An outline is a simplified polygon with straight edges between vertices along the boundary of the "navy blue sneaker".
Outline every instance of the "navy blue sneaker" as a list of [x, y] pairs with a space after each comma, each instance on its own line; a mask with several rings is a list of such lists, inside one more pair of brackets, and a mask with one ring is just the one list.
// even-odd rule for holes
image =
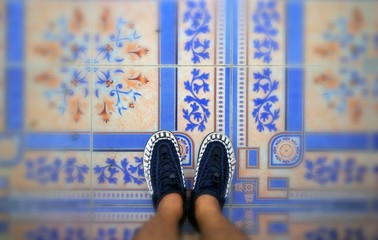
[[236, 163], [233, 148], [231, 142], [225, 134], [221, 133], [211, 133], [202, 142], [197, 162], [196, 171], [190, 204], [189, 219], [195, 229], [199, 231], [197, 222], [195, 218], [195, 202], [198, 197], [205, 194], [215, 197], [218, 201], [221, 209], [223, 208], [226, 197], [227, 197], [235, 169], [235, 165]]
[[[148, 187], [150, 194], [151, 192], [154, 208], [157, 209], [159, 203], [164, 196], [171, 193], [177, 193], [181, 195], [183, 199], [183, 203], [185, 204], [186, 198], [186, 191], [183, 170], [180, 153], [179, 152], [179, 145], [174, 135], [168, 131], [158, 131], [150, 137], [145, 148], [143, 160], [144, 174]], [[183, 204], [184, 211], [185, 213], [185, 207]]]

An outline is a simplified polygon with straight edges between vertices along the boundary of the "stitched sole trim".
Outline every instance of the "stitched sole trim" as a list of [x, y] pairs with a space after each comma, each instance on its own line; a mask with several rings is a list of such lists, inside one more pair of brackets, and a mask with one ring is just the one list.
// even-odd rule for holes
[[193, 189], [195, 188], [198, 171], [203, 154], [208, 144], [212, 142], [218, 142], [222, 143], [225, 147], [227, 152], [228, 157], [229, 173], [225, 198], [227, 197], [232, 180], [235, 169], [236, 162], [233, 147], [230, 140], [229, 139], [224, 133], [216, 132], [215, 133], [211, 133], [206, 136], [201, 145], [199, 152], [199, 156], [197, 162], [196, 171], [194, 180]]
[[155, 133], [150, 137], [145, 147], [144, 151], [143, 160], [143, 164], [144, 174], [149, 191], [151, 195], [153, 194], [153, 190], [151, 180], [151, 174], [150, 176], [151, 170], [150, 168], [151, 164], [151, 160], [154, 147], [157, 142], [161, 140], [169, 140], [174, 144], [176, 151], [177, 154], [179, 158], [180, 165], [184, 188], [185, 188], [185, 182], [182, 161], [179, 149], [179, 145], [175, 137], [172, 132], [166, 130], [162, 130]]

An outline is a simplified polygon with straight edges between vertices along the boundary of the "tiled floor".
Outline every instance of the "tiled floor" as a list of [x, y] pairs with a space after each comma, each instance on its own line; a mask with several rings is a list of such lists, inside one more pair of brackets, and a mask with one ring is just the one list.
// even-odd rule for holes
[[[130, 239], [138, 227], [154, 213], [144, 179], [142, 164], [143, 147], [151, 134], [160, 129], [168, 129], [174, 132], [179, 141], [188, 186], [192, 185], [197, 151], [204, 136], [213, 131], [223, 131], [232, 139], [237, 157], [237, 168], [230, 195], [223, 213], [241, 229], [254, 239], [377, 239], [378, 205], [378, 70], [378, 18], [374, 11], [378, 6], [375, 1], [195, 0], [162, 1], [146, 0], [133, 1], [125, 0], [58, 1], [44, 0], [24, 1], [0, 0], [0, 204], [0, 239]], [[184, 226], [185, 237], [189, 239], [196, 237], [189, 225]]]

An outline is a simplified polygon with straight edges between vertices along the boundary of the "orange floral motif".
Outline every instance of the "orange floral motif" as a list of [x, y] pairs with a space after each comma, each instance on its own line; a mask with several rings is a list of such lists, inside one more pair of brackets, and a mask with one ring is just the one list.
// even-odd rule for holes
[[126, 45], [125, 52], [130, 55], [130, 59], [133, 61], [134, 61], [139, 58], [139, 60], [143, 56], [147, 54], [148, 54], [149, 51], [150, 50], [144, 47], [140, 47], [137, 43], [131, 43]]
[[69, 105], [69, 110], [71, 113], [73, 117], [73, 120], [77, 122], [79, 121], [84, 113], [83, 110], [87, 108], [87, 104], [83, 102], [82, 101], [80, 97], [76, 97], [71, 99]]
[[103, 121], [107, 123], [110, 119], [110, 117], [114, 111], [114, 106], [113, 108], [114, 103], [115, 102], [108, 98], [104, 98], [103, 103], [100, 103], [96, 105], [97, 110], [99, 111], [99, 115], [100, 115]]

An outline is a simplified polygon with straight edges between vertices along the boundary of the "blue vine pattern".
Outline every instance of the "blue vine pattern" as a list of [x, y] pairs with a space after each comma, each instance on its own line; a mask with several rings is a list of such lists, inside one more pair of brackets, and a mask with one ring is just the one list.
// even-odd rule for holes
[[209, 78], [209, 73], [203, 73], [201, 74], [199, 69], [193, 69], [191, 73], [192, 75], [192, 79], [184, 82], [185, 88], [187, 90], [191, 93], [183, 100], [189, 104], [191, 109], [183, 109], [183, 116], [188, 122], [186, 126], [185, 131], [193, 131], [197, 128], [202, 133], [206, 128], [206, 124], [210, 115], [210, 112], [208, 106], [210, 100], [206, 98], [199, 98], [198, 95], [201, 90], [205, 93], [210, 91], [209, 84], [206, 82]]
[[77, 159], [73, 157], [69, 158], [64, 162], [59, 158], [55, 158], [53, 162], [48, 161], [47, 157], [41, 156], [35, 160], [28, 160], [25, 162], [26, 172], [26, 178], [30, 180], [34, 180], [40, 184], [57, 183], [59, 180], [62, 171], [65, 175], [65, 183], [72, 183], [76, 182], [80, 183], [84, 183], [85, 179], [85, 175], [88, 174], [89, 168], [86, 164], [81, 165], [77, 164]]
[[280, 16], [276, 8], [277, 4], [277, 0], [272, 0], [268, 1], [258, 1], [256, 10], [252, 17], [255, 24], [254, 31], [257, 35], [262, 35], [264, 39], [254, 39], [253, 45], [255, 49], [254, 56], [255, 59], [261, 59], [262, 57], [264, 63], [270, 63], [272, 59], [272, 52], [275, 52], [279, 50], [279, 46], [278, 42], [274, 39], [278, 34], [278, 29], [274, 25], [275, 23], [280, 21]]
[[305, 160], [305, 167], [307, 171], [305, 174], [305, 178], [316, 182], [322, 185], [332, 183], [336, 183], [340, 180], [340, 176], [341, 172], [345, 176], [343, 180], [345, 184], [358, 183], [362, 183], [366, 174], [367, 174], [368, 168], [363, 165], [357, 165], [356, 160], [352, 158], [347, 159], [344, 163], [339, 159], [337, 158], [329, 162], [327, 157], [320, 157], [313, 161], [309, 160]]
[[[308, 240], [315, 240], [322, 239], [320, 240], [335, 239], [341, 239], [341, 238], [346, 240], [359, 239], [367, 239], [365, 234], [362, 228], [358, 227], [346, 227], [343, 229], [338, 230], [337, 228], [318, 227], [317, 229], [308, 231], [305, 234], [305, 239]], [[340, 237], [344, 235], [344, 238]]]
[[102, 184], [106, 182], [110, 184], [117, 184], [118, 179], [115, 175], [120, 172], [124, 173], [123, 174], [123, 184], [134, 183], [141, 186], [145, 181], [143, 167], [143, 159], [139, 157], [134, 157], [135, 165], [131, 165], [127, 157], [120, 161], [120, 165], [112, 158], [106, 158], [106, 165], [103, 166], [97, 165], [94, 167], [94, 171], [95, 175], [98, 175], [97, 179], [99, 184]]
[[198, 2], [191, 0], [186, 2], [187, 6], [187, 10], [184, 14], [184, 22], [190, 22], [190, 27], [185, 30], [185, 34], [190, 38], [185, 44], [185, 51], [192, 53], [192, 59], [191, 59], [194, 64], [199, 63], [203, 60], [210, 58], [208, 50], [210, 47], [210, 40], [208, 39], [201, 40], [199, 34], [205, 34], [210, 32], [209, 25], [208, 25], [211, 19], [211, 17], [208, 11], [205, 1], [201, 0]]
[[258, 93], [261, 89], [264, 92], [265, 96], [264, 98], [257, 98], [253, 99], [255, 107], [252, 113], [253, 118], [257, 124], [257, 130], [262, 133], [266, 128], [270, 131], [277, 131], [276, 124], [275, 126], [275, 121], [279, 119], [280, 115], [280, 109], [272, 109], [273, 104], [279, 101], [278, 97], [272, 93], [277, 90], [280, 82], [271, 79], [271, 71], [269, 68], [265, 68], [262, 73], [258, 72], [254, 72], [254, 78], [256, 81], [253, 86], [253, 91]]

